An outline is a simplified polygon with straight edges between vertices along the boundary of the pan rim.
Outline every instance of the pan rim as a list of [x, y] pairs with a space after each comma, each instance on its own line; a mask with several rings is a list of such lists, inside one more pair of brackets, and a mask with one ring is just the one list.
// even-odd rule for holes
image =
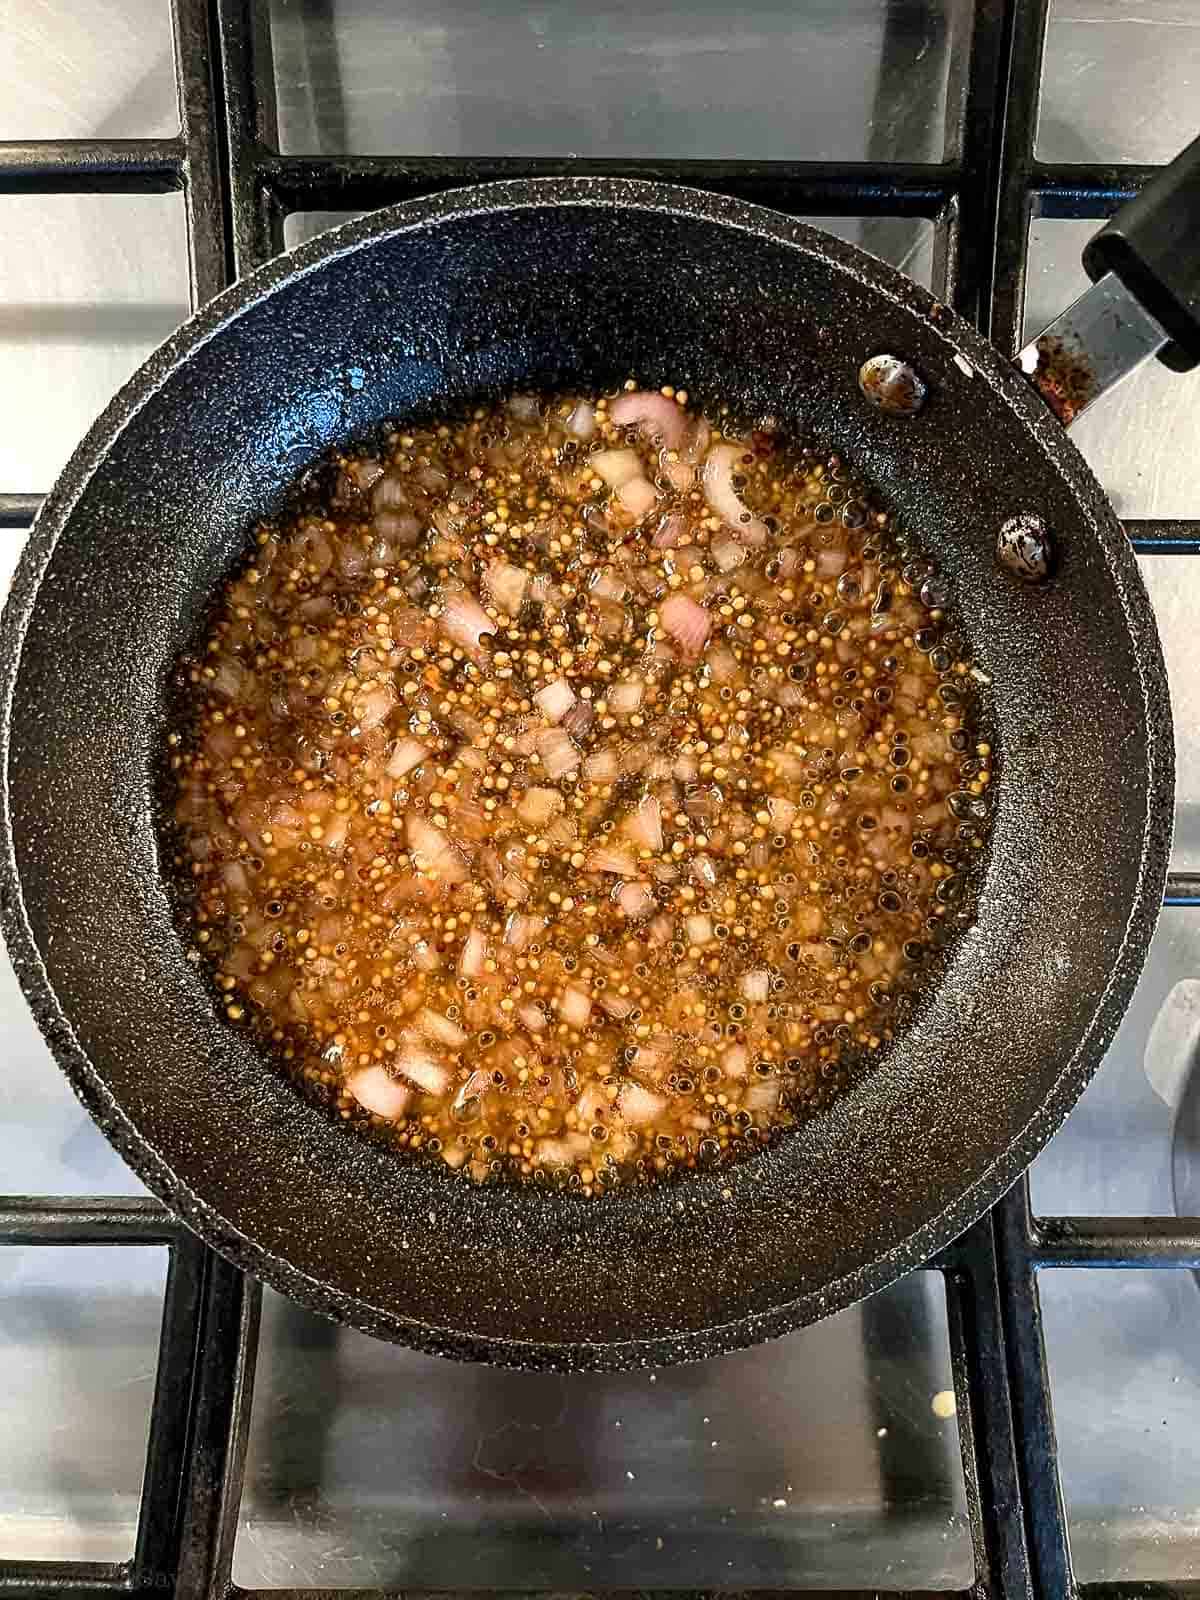
[[[508, 181], [445, 192], [352, 219], [263, 265], [199, 309], [140, 366], [85, 435], [48, 496], [25, 545], [0, 628], [0, 921], [19, 981], [56, 1060], [95, 1121], [151, 1190], [220, 1254], [320, 1314], [434, 1353], [510, 1366], [611, 1370], [701, 1358], [756, 1343], [836, 1312], [918, 1267], [978, 1219], [1014, 1182], [1061, 1122], [1097, 1068], [1137, 980], [1158, 915], [1170, 852], [1174, 754], [1166, 676], [1154, 618], [1128, 539], [1094, 476], [1065, 432], [1023, 380], [973, 328], [917, 284], [861, 250], [779, 212], [703, 191], [636, 179], [555, 178]], [[1110, 565], [1134, 651], [1147, 731], [1147, 780], [1138, 879], [1118, 954], [1100, 1001], [1069, 1062], [1024, 1128], [964, 1192], [896, 1246], [829, 1283], [771, 1309], [707, 1327], [612, 1343], [509, 1340], [416, 1322], [360, 1296], [333, 1289], [248, 1237], [194, 1193], [123, 1113], [83, 1051], [46, 971], [25, 911], [11, 826], [9, 750], [10, 719], [26, 633], [43, 572], [79, 500], [124, 428], [198, 348], [283, 285], [386, 237], [499, 211], [579, 207], [649, 211], [716, 223], [829, 259], [883, 296], [919, 315], [996, 390], [1076, 498]]]

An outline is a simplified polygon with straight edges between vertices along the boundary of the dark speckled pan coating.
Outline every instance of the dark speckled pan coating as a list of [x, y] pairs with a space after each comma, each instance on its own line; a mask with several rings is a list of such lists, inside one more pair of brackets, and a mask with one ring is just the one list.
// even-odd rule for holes
[[[526, 1366], [606, 1368], [704, 1357], [772, 1336], [842, 1307], [921, 1263], [1001, 1194], [1056, 1128], [1101, 1059], [1135, 982], [1159, 906], [1171, 831], [1172, 737], [1162, 661], [1151, 612], [1124, 534], [1084, 462], [1041, 402], [969, 328], [888, 267], [799, 223], [739, 203], [648, 183], [555, 180], [467, 190], [377, 213], [279, 259], [212, 303], [148, 361], [89, 433], [44, 506], [2, 620], [3, 929], [22, 984], [59, 1061], [100, 1126], [147, 1183], [215, 1248], [315, 1310], [429, 1351]], [[758, 412], [808, 417], [889, 495], [943, 566], [977, 658], [993, 677], [1000, 767], [993, 846], [976, 925], [957, 947], [943, 985], [876, 1074], [772, 1152], [722, 1172], [592, 1203], [559, 1194], [475, 1188], [440, 1170], [406, 1164], [333, 1126], [268, 1070], [245, 1037], [221, 1022], [176, 933], [161, 877], [153, 803], [166, 670], [254, 519], [314, 455], [385, 417], [492, 388], [604, 384], [632, 373]], [[863, 359], [884, 350], [912, 361], [930, 387], [918, 419], [891, 419], [864, 403], [856, 379]], [[1020, 585], [993, 560], [999, 523], [1032, 510], [1053, 530], [1056, 567], [1044, 586]]]

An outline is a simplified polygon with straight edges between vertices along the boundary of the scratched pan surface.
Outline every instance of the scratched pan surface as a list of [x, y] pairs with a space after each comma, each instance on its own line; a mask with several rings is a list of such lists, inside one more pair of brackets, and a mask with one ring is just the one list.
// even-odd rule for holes
[[[1059, 1124], [1099, 1062], [1139, 972], [1164, 883], [1171, 819], [1172, 741], [1162, 660], [1150, 610], [1124, 534], [1081, 458], [1038, 399], [972, 331], [889, 267], [769, 211], [673, 188], [612, 181], [548, 181], [466, 190], [362, 218], [280, 259], [215, 301], [150, 359], [92, 429], [44, 507], [3, 618], [1, 727], [4, 935], [31, 1004], [63, 1068], [106, 1133], [144, 1180], [215, 1248], [309, 1306], [384, 1337], [447, 1354], [528, 1366], [611, 1367], [704, 1357], [778, 1334], [883, 1286], [957, 1234], [1008, 1186]], [[632, 373], [755, 413], [807, 419], [881, 487], [947, 574], [964, 632], [990, 678], [999, 761], [994, 832], [975, 925], [954, 948], [942, 983], [880, 1067], [824, 1115], [765, 1153], [726, 1170], [588, 1203], [568, 1194], [472, 1187], [441, 1168], [405, 1163], [333, 1126], [216, 1015], [208, 988], [184, 956], [160, 870], [155, 798], [166, 673], [247, 531], [312, 457], [384, 418], [511, 387], [605, 386]], [[856, 380], [863, 359], [883, 350], [915, 363], [931, 391], [920, 417], [890, 418], [866, 406]], [[1048, 583], [1025, 587], [994, 563], [996, 528], [1006, 516], [1030, 510], [1053, 529], [1056, 565]]]

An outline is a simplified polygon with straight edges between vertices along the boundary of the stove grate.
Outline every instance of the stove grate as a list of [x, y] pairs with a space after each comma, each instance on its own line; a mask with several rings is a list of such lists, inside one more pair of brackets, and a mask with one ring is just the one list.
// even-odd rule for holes
[[[1154, 169], [1139, 166], [1041, 164], [1034, 153], [1049, 0], [975, 0], [970, 43], [950, 64], [948, 148], [960, 152], [953, 160], [925, 163], [298, 156], [279, 153], [267, 0], [171, 0], [182, 132], [169, 139], [0, 143], [0, 194], [183, 192], [193, 305], [282, 250], [284, 218], [293, 211], [367, 209], [451, 188], [505, 178], [570, 174], [651, 177], [734, 195], [795, 215], [926, 218], [934, 225], [935, 289], [1006, 352], [1019, 349], [1032, 218], [1102, 218], [1139, 190]], [[965, 1597], [1200, 1600], [1197, 1582], [1077, 1585], [1071, 1567], [1040, 1318], [1038, 1274], [1064, 1267], [1200, 1270], [1200, 1220], [1033, 1216], [1024, 1179], [989, 1214], [929, 1264], [944, 1280], [975, 1578]], [[210, 1251], [152, 1199], [0, 1198], [0, 1245], [160, 1245], [170, 1252], [160, 1349], [135, 1554], [126, 1564], [0, 1561], [0, 1600], [98, 1600], [168, 1591], [185, 1600], [223, 1600], [238, 1593], [231, 1575], [256, 1356], [260, 1295], [257, 1285]], [[1138, 553], [1200, 554], [1200, 520], [1145, 519], [1126, 523]], [[0, 488], [0, 531], [28, 528], [42, 496]], [[1171, 873], [1164, 902], [1171, 906], [1200, 906], [1200, 874]], [[272, 1591], [281, 1600], [316, 1600], [320, 1590]], [[873, 1587], [842, 1600], [873, 1600]], [[345, 1590], [347, 1600], [385, 1592]]]

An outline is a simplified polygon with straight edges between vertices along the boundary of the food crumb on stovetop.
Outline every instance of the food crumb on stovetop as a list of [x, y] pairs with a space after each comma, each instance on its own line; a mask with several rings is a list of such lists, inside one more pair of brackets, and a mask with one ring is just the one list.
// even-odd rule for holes
[[942, 1390], [934, 1394], [931, 1398], [931, 1409], [936, 1417], [940, 1420], [949, 1420], [956, 1416], [957, 1407], [955, 1394], [953, 1390]]

